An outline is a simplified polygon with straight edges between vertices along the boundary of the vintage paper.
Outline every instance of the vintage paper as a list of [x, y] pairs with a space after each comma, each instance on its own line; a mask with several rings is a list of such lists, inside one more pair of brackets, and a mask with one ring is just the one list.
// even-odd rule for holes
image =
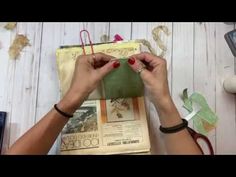
[[[112, 80], [122, 77], [122, 72], [126, 72], [124, 76], [128, 75], [134, 77], [134, 79], [139, 79], [132, 70], [124, 71], [122, 69], [108, 76], [112, 78], [105, 78], [95, 91], [90, 94], [88, 100], [84, 102], [82, 106], [77, 110], [72, 119], [67, 123], [62, 132], [61, 139], [61, 154], [116, 154], [137, 153], [141, 152], [146, 153], [150, 152], [150, 145], [145, 106], [143, 97], [104, 99], [100, 100], [105, 94], [116, 95], [117, 97], [117, 93], [111, 90], [110, 86], [118, 88], [122, 83], [120, 80], [119, 85], [113, 85]], [[60, 83], [61, 96], [62, 98], [69, 88], [73, 74], [75, 62], [77, 57], [82, 54], [82, 49], [79, 47], [59, 48], [56, 53], [57, 59], [58, 72]], [[94, 52], [102, 52], [120, 59], [121, 64], [125, 65], [127, 58], [131, 55], [138, 53], [145, 48], [138, 43], [133, 41], [129, 42], [113, 43], [108, 44], [94, 45]], [[86, 47], [87, 53], [90, 54], [90, 47]], [[132, 85], [132, 80], [129, 79], [127, 84]], [[136, 83], [136, 84], [139, 89], [143, 86]], [[135, 94], [135, 88], [130, 89], [133, 90]], [[113, 75], [118, 73], [118, 76]]]

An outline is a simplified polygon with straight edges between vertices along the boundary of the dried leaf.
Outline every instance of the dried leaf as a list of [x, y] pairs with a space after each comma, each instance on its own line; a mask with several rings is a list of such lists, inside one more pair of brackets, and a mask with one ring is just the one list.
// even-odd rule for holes
[[144, 39], [138, 39], [136, 40], [135, 41], [135, 42], [139, 42], [143, 44], [143, 45], [147, 47], [152, 54], [157, 55], [154, 48], [151, 46], [150, 42]]
[[12, 45], [10, 47], [8, 52], [10, 57], [10, 59], [17, 59], [19, 57], [20, 53], [24, 47], [29, 46], [30, 46], [29, 41], [27, 37], [23, 35], [19, 35], [17, 34], [14, 40]]
[[17, 23], [15, 22], [9, 22], [3, 27], [8, 30], [13, 30], [16, 26]]

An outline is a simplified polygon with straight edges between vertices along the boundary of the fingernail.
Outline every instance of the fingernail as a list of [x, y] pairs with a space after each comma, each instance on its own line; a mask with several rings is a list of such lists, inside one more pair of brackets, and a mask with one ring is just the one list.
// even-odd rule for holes
[[135, 63], [135, 59], [133, 58], [129, 58], [128, 61], [129, 64], [133, 65]]
[[113, 68], [118, 68], [120, 65], [121, 64], [117, 61], [116, 60], [113, 64]]

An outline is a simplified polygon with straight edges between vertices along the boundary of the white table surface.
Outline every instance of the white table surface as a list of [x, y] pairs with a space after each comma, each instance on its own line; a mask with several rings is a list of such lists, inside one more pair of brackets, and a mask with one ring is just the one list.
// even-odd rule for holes
[[[120, 23], [84, 23], [18, 23], [17, 28], [12, 32], [0, 28], [0, 41], [1, 45], [0, 54], [0, 111], [4, 111], [8, 112], [8, 117], [4, 141], [4, 151], [18, 138], [37, 122], [44, 114], [48, 112], [59, 99], [59, 84], [56, 70], [55, 51], [60, 45], [66, 45], [79, 44], [79, 31], [84, 28], [89, 30], [93, 42], [100, 42], [100, 35], [105, 34], [110, 35], [112, 39], [115, 34], [119, 34], [125, 39], [140, 39], [144, 38], [150, 41], [153, 47], [159, 52], [151, 33], [152, 29], [159, 25], [165, 25], [169, 28], [171, 35], [167, 37], [164, 33], [162, 38], [168, 49], [165, 57], [168, 64], [168, 73], [169, 85], [173, 99], [182, 117], [188, 114], [182, 107], [182, 103], [180, 96], [184, 88], [188, 88], [190, 94], [194, 91], [202, 93], [206, 98], [211, 108], [215, 111], [219, 118], [216, 128], [209, 133], [209, 138], [212, 144], [216, 154], [236, 154], [236, 118], [235, 95], [226, 93], [223, 88], [223, 82], [226, 77], [231, 76], [235, 74], [235, 59], [225, 41], [224, 34], [229, 31], [234, 29], [235, 25], [227, 25], [223, 23]], [[164, 154], [164, 148], [159, 130], [158, 131], [159, 123], [157, 114], [152, 104], [147, 100], [148, 113], [150, 117], [150, 133], [153, 153], [158, 154]], [[9, 47], [16, 33], [25, 34], [29, 38], [31, 46], [24, 49], [19, 60], [10, 60], [8, 54]], [[51, 154], [56, 153], [52, 149]]]

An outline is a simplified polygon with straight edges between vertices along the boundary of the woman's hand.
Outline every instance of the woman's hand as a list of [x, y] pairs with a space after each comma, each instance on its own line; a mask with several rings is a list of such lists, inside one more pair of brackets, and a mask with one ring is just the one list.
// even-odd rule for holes
[[[174, 104], [169, 92], [167, 76], [167, 72], [166, 61], [159, 57], [152, 55], [149, 53], [140, 53], [142, 54], [132, 55], [128, 61], [131, 67], [135, 71], [141, 71], [140, 75], [145, 85], [149, 92], [151, 97], [150, 97], [156, 108], [159, 116], [160, 122], [162, 127], [171, 127], [181, 124], [182, 120], [179, 113]], [[164, 140], [166, 147], [167, 153], [172, 154], [201, 154], [200, 150], [186, 128], [182, 130], [175, 133], [168, 134], [164, 134]], [[143, 66], [144, 64], [147, 68], [140, 70]]]
[[[76, 62], [73, 79], [70, 87], [68, 91], [64, 97], [57, 105], [59, 109], [66, 113], [73, 114], [76, 109], [81, 105], [86, 97], [93, 91], [104, 76], [110, 72], [115, 68], [119, 67], [119, 62], [115, 60], [113, 62], [114, 57], [110, 56], [101, 53], [97, 53], [94, 55], [87, 55], [79, 56]], [[36, 125], [29, 130], [20, 138], [14, 143], [8, 151], [7, 154], [47, 154], [54, 142], [58, 135], [69, 119], [64, 117], [60, 114], [53, 108], [49, 113], [44, 116]]]
[[[58, 107], [66, 107], [66, 108], [69, 112], [73, 112], [78, 106], [80, 106], [81, 101], [82, 101], [96, 88], [103, 77], [114, 69], [119, 67], [120, 65], [119, 61], [117, 60], [113, 57], [102, 53], [96, 53], [93, 55], [82, 55], [78, 57], [75, 66], [75, 68], [72, 81], [69, 89], [62, 100], [59, 104]], [[61, 102], [66, 103], [66, 105], [64, 104], [61, 105]], [[71, 108], [67, 108], [69, 103]]]
[[104, 76], [120, 65], [118, 61], [119, 60], [114, 60], [114, 57], [101, 53], [97, 53], [93, 55], [86, 55], [80, 56], [78, 57], [76, 62], [75, 69], [71, 85], [69, 91], [70, 92], [74, 92], [75, 94], [79, 92], [83, 93], [87, 96], [95, 89]]
[[134, 71], [138, 71], [143, 65], [143, 63], [146, 67], [146, 69], [142, 70], [140, 74], [141, 77], [146, 87], [151, 95], [149, 96], [157, 107], [165, 107], [165, 103], [171, 99], [170, 96], [168, 85], [167, 74], [166, 60], [146, 52], [138, 54], [134, 55], [133, 55], [129, 58], [128, 62]]

